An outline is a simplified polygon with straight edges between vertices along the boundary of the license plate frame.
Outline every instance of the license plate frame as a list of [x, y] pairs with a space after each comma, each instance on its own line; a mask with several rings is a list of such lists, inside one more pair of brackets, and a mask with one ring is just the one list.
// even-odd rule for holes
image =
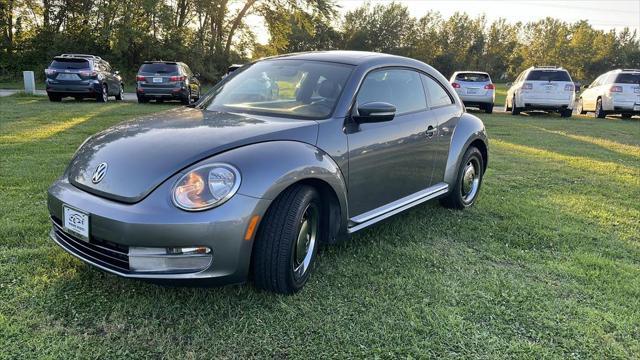
[[89, 243], [90, 225], [90, 214], [86, 212], [73, 207], [63, 203], [63, 219], [62, 219], [64, 231], [73, 235]]
[[161, 77], [153, 77], [152, 80], [153, 83], [161, 83], [163, 82], [163, 78]]
[[79, 76], [76, 74], [59, 73], [55, 80], [72, 81], [76, 81], [81, 80]]
[[633, 110], [634, 111], [640, 111], [640, 105], [634, 105]]
[[467, 88], [466, 90], [466, 94], [469, 95], [477, 95], [479, 93], [479, 89], [471, 88]]

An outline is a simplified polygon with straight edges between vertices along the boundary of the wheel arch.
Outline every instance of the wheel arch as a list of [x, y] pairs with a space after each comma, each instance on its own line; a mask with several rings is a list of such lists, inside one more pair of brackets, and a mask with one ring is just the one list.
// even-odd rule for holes
[[479, 118], [470, 114], [466, 113], [461, 116], [455, 129], [451, 139], [445, 172], [444, 181], [451, 186], [455, 183], [460, 163], [464, 154], [470, 146], [477, 146], [483, 155], [484, 164], [483, 166], [485, 171], [488, 163], [489, 151], [488, 140], [484, 124]]

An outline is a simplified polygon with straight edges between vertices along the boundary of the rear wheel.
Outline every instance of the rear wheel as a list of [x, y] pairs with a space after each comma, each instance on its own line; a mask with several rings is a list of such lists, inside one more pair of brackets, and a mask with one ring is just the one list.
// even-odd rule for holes
[[273, 202], [262, 221], [255, 242], [252, 258], [252, 267], [253, 281], [258, 288], [284, 294], [291, 294], [300, 290], [307, 281], [316, 257], [319, 242], [321, 238], [322, 206], [319, 194], [313, 187], [306, 185], [295, 185], [285, 191]]
[[493, 103], [489, 104], [484, 105], [484, 109], [485, 113], [490, 114], [492, 113], [494, 105]]
[[191, 90], [189, 89], [186, 95], [186, 96], [181, 99], [182, 104], [187, 105], [191, 104], [192, 102], [192, 97]]
[[442, 198], [440, 202], [444, 207], [456, 209], [464, 209], [473, 205], [478, 196], [483, 177], [484, 165], [484, 160], [481, 153], [478, 148], [472, 146], [467, 149], [459, 168], [455, 184], [453, 188], [446, 197]]
[[80, 96], [76, 96], [73, 98], [77, 101], [82, 101], [83, 99], [84, 98]]
[[62, 97], [58, 95], [48, 94], [48, 97], [51, 102], [60, 102], [62, 99]]
[[621, 117], [624, 119], [630, 119], [632, 116], [632, 114], [621, 114]]
[[563, 109], [561, 110], [560, 111], [560, 115], [561, 117], [568, 118], [572, 116], [572, 109]]
[[137, 97], [138, 103], [148, 103], [149, 101], [149, 99], [143, 96], [139, 96]]
[[516, 100], [515, 95], [512, 100], [511, 107], [511, 114], [514, 115], [519, 115], [521, 111], [521, 110], [517, 108]]
[[595, 112], [594, 114], [596, 118], [604, 118], [606, 117], [606, 113], [604, 111], [602, 107], [602, 99], [600, 98], [598, 98], [596, 104]]
[[100, 94], [98, 94], [97, 98], [97, 102], [106, 103], [108, 100], [108, 88], [106, 84], [103, 84], [102, 86], [102, 90]]

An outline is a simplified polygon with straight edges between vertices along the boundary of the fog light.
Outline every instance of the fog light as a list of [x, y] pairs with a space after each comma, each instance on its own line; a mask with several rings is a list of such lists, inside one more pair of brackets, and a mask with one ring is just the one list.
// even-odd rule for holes
[[149, 273], [187, 273], [201, 271], [209, 267], [212, 261], [211, 249], [207, 247], [199, 246], [198, 247], [166, 248], [132, 247], [129, 248], [129, 266], [131, 271]]

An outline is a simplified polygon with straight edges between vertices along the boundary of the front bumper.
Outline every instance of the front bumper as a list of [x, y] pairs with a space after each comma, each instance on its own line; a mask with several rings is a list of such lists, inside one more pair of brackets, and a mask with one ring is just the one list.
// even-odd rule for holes
[[[125, 277], [154, 280], [199, 280], [217, 284], [238, 283], [246, 281], [248, 275], [253, 239], [243, 240], [252, 215], [263, 216], [271, 201], [237, 194], [220, 207], [200, 212], [186, 212], [175, 207], [170, 198], [171, 185], [177, 180], [174, 176], [159, 187], [143, 200], [135, 204], [125, 204], [98, 197], [76, 188], [63, 178], [55, 182], [48, 191], [48, 208], [53, 224], [50, 237], [66, 251], [83, 261], [102, 270]], [[129, 269], [129, 249], [135, 247], [165, 248], [188, 247], [205, 246], [211, 249], [212, 261], [208, 267], [196, 272], [162, 273], [137, 272]], [[63, 203], [89, 214], [90, 241], [86, 242], [62, 230]]]

